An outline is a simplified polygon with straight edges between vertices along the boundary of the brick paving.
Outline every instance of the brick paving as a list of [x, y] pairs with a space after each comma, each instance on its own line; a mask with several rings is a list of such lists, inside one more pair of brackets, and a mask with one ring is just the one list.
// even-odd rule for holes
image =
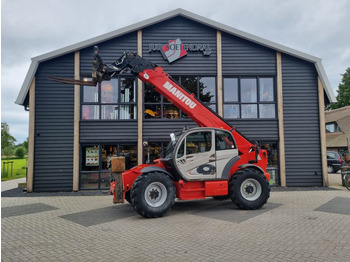
[[350, 192], [346, 190], [326, 190], [322, 189], [274, 190], [268, 202], [261, 210], [251, 211], [238, 210], [229, 200], [221, 201], [210, 199], [195, 201], [177, 201], [172, 209], [165, 217], [156, 219], [145, 219], [136, 214], [129, 204], [112, 205], [112, 196], [97, 193], [89, 195], [71, 194], [25, 194], [18, 197], [14, 194], [3, 194], [1, 200], [2, 207], [1, 232], [1, 261], [8, 261], [349, 261], [350, 251]]

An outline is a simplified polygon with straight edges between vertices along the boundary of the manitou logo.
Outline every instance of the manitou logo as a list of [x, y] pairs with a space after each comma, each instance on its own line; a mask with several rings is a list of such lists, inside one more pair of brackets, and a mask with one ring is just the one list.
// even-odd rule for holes
[[175, 39], [177, 40], [169, 40], [169, 43], [166, 45], [162, 46], [162, 48], [160, 50], [162, 54], [164, 59], [167, 59], [169, 63], [171, 63], [182, 57], [187, 55], [187, 53], [180, 39]]
[[180, 100], [183, 102], [192, 109], [196, 107], [197, 104], [194, 102], [187, 96], [170, 83], [168, 81], [162, 86], [170, 92]]

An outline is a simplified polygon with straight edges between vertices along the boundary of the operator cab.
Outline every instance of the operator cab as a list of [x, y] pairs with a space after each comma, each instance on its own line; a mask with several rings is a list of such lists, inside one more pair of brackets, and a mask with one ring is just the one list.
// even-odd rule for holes
[[175, 135], [171, 133], [171, 140], [167, 148], [164, 163], [177, 180], [193, 181], [218, 180], [227, 179], [231, 168], [234, 159], [238, 160], [238, 150], [234, 139], [231, 133], [224, 129], [212, 128], [205, 128], [201, 127], [183, 131]]

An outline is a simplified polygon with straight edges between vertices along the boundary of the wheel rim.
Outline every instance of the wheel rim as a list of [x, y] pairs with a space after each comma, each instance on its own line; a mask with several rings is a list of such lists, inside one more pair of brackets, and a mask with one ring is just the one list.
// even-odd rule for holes
[[260, 183], [256, 180], [251, 178], [243, 181], [240, 188], [241, 195], [242, 195], [244, 199], [251, 201], [253, 201], [259, 198], [262, 192], [262, 187]]
[[162, 205], [166, 201], [167, 197], [167, 192], [166, 188], [162, 183], [158, 182], [154, 182], [147, 186], [147, 187], [145, 191], [145, 200], [148, 205], [154, 207], [158, 207]]
[[333, 167], [332, 166], [328, 166], [327, 169], [328, 169], [328, 173], [333, 173]]

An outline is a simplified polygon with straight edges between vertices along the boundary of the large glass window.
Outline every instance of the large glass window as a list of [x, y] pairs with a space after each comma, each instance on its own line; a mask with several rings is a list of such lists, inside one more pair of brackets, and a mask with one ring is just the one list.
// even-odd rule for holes
[[145, 163], [150, 162], [151, 164], [154, 160], [165, 157], [166, 148], [167, 148], [169, 142], [150, 142], [149, 145], [144, 147], [144, 152], [143, 157], [144, 155], [143, 162]]
[[245, 119], [268, 118], [276, 118], [276, 109], [274, 79], [273, 77], [236, 77], [232, 78], [223, 78], [223, 90], [224, 94], [223, 103], [224, 118], [228, 118], [232, 119], [239, 118]]
[[[168, 100], [155, 91], [152, 85], [148, 84], [144, 84], [144, 119], [173, 119], [188, 118], [188, 116], [175, 106]], [[214, 77], [183, 76], [173, 76], [172, 78], [181, 85], [191, 94], [193, 93], [197, 99], [198, 99], [213, 110], [216, 111], [216, 78]]]
[[196, 132], [188, 135], [187, 134], [186, 141], [186, 155], [195, 154], [203, 152], [209, 152], [211, 149], [211, 132]]
[[136, 119], [137, 114], [136, 99], [136, 83], [134, 78], [130, 77], [120, 77], [118, 78], [114, 78], [109, 81], [105, 81], [95, 87], [87, 86], [82, 87], [82, 110], [81, 116], [82, 120], [109, 120]]
[[80, 185], [80, 189], [105, 189], [109, 188], [110, 184], [111, 176], [111, 158], [118, 156], [125, 156], [126, 169], [129, 169], [137, 165], [137, 148], [136, 144], [106, 143], [108, 144], [82, 145], [81, 158]]

